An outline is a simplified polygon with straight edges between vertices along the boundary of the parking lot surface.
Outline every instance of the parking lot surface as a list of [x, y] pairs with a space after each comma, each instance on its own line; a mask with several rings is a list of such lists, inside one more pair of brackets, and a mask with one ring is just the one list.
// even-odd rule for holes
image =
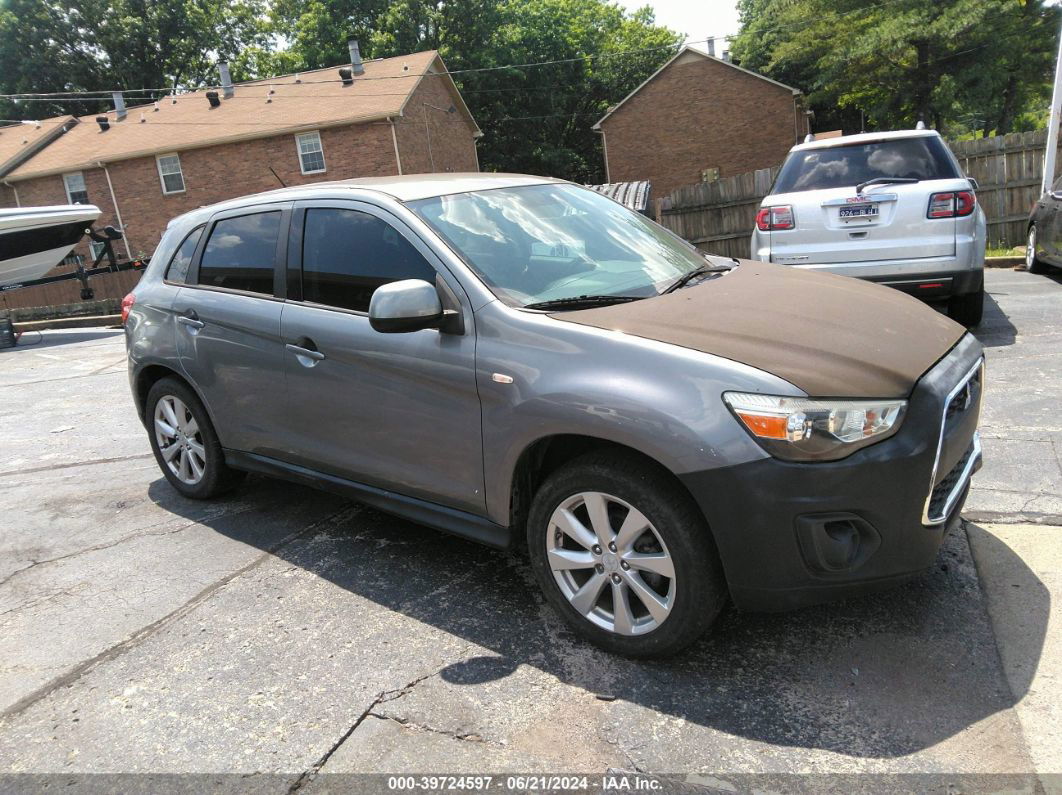
[[[607, 654], [578, 641], [546, 607], [521, 554], [496, 552], [313, 490], [256, 477], [228, 498], [202, 504], [178, 497], [158, 472], [129, 396], [121, 331], [100, 329], [43, 332], [42, 341], [0, 353], [0, 773], [259, 773], [298, 789], [347, 772], [566, 772], [643, 771], [723, 788], [740, 773], [946, 773], [1027, 775], [1062, 772], [1062, 652], [1051, 602], [1062, 594], [1058, 543], [1062, 538], [1062, 425], [1056, 408], [1062, 386], [1062, 279], [1000, 269], [988, 273], [989, 306], [979, 336], [986, 346], [988, 386], [982, 421], [986, 462], [968, 502], [966, 529], [948, 538], [934, 572], [886, 594], [776, 616], [726, 612], [715, 630], [687, 653], [667, 661], [635, 662]], [[991, 778], [993, 788], [1029, 783]]]

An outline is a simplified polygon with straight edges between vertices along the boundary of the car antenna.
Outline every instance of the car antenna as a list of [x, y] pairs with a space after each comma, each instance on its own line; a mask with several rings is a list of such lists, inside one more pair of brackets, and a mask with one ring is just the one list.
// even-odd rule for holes
[[283, 180], [279, 176], [271, 166], [269, 169], [273, 175], [281, 185], [284, 188], [288, 187]]

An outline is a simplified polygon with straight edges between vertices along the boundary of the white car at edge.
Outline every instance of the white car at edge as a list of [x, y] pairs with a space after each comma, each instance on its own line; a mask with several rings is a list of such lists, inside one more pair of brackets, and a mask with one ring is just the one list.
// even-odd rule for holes
[[948, 300], [948, 316], [969, 327], [978, 325], [982, 315], [987, 221], [976, 197], [977, 182], [967, 177], [937, 131], [920, 129], [852, 135], [811, 141], [793, 146], [772, 188], [762, 202], [751, 239], [751, 258], [801, 268], [818, 269], [885, 284], [928, 301]]

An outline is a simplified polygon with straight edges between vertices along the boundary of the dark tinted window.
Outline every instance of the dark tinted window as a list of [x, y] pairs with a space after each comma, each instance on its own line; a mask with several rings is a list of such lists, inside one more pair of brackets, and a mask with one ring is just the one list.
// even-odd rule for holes
[[436, 274], [434, 269], [410, 243], [390, 225], [374, 216], [352, 210], [323, 208], [307, 210], [304, 231], [302, 287], [304, 300], [326, 305], [367, 312], [372, 294], [380, 285], [403, 279], [420, 279], [434, 283]]
[[185, 282], [186, 276], [204, 227], [200, 226], [195, 229], [186, 237], [172, 257], [168, 266], [166, 276], [167, 280], [181, 283]]
[[897, 177], [924, 180], [956, 178], [960, 176], [948, 155], [943, 142], [938, 137], [917, 137], [794, 152], [785, 161], [772, 193], [780, 193], [854, 186], [874, 178]]
[[224, 219], [216, 223], [206, 244], [199, 268], [199, 284], [260, 293], [272, 295], [273, 289], [274, 261], [281, 217], [280, 211], [275, 211]]

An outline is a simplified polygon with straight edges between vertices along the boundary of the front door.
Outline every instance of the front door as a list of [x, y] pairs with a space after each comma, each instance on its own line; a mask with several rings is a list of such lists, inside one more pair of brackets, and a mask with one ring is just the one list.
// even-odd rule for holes
[[[290, 460], [305, 466], [414, 497], [478, 513], [484, 512], [480, 407], [475, 376], [475, 341], [472, 314], [460, 285], [417, 236], [400, 221], [379, 208], [349, 200], [295, 204], [288, 255], [288, 298], [282, 316], [282, 337], [288, 348], [285, 358], [291, 449], [286, 452]], [[384, 335], [371, 329], [367, 313], [372, 292], [382, 284], [413, 277], [437, 284], [444, 304], [463, 313], [464, 333], [446, 333], [433, 329]]]
[[274, 454], [285, 413], [283, 386], [284, 349], [280, 337], [283, 302], [275, 295], [276, 268], [290, 213], [289, 205], [249, 208], [216, 216], [209, 224], [184, 285], [178, 292], [173, 306], [177, 319], [177, 348], [182, 367], [205, 402], [223, 447], [267, 455]]

